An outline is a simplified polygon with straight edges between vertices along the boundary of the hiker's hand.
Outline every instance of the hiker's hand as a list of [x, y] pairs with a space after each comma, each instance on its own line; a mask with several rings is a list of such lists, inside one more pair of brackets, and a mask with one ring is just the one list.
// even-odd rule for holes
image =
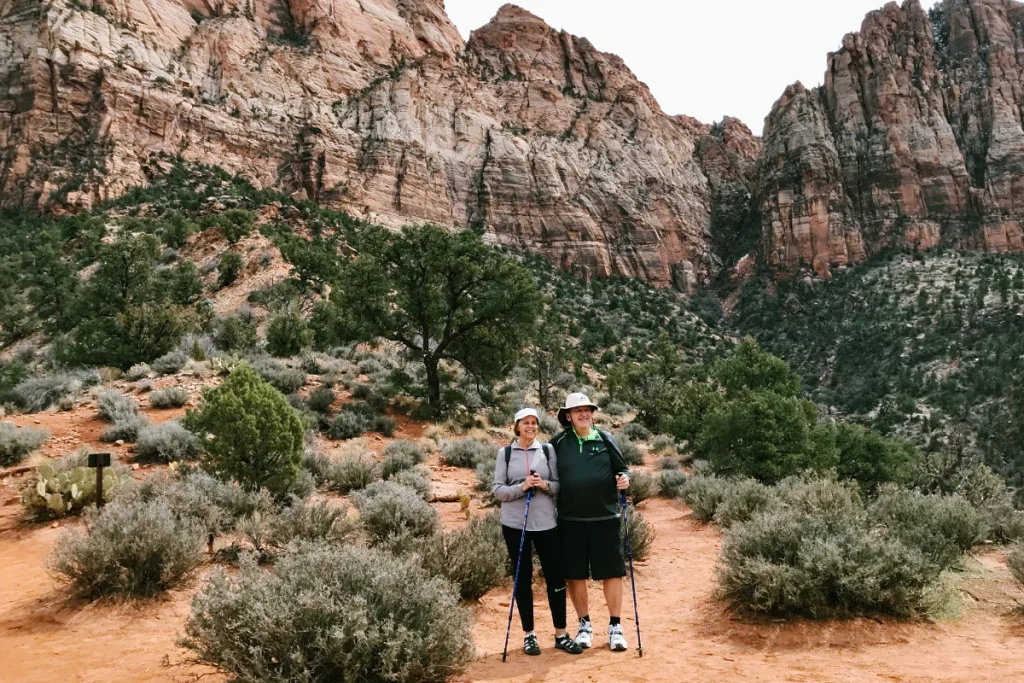
[[622, 491], [626, 490], [629, 486], [629, 477], [624, 474], [620, 474], [616, 476], [616, 485], [618, 490]]
[[543, 481], [539, 475], [535, 474], [530, 474], [524, 482], [522, 486], [523, 490], [527, 491], [532, 488], [537, 488], [542, 485]]

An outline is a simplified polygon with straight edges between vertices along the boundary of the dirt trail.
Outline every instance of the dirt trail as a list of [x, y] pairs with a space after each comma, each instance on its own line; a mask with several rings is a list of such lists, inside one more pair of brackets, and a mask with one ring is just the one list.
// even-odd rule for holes
[[[1024, 681], [1024, 627], [1020, 618], [1008, 614], [1016, 593], [998, 551], [983, 554], [961, 584], [968, 594], [961, 618], [931, 624], [910, 625], [863, 619], [839, 624], [781, 623], [751, 624], [735, 620], [713, 600], [715, 560], [721, 540], [717, 529], [694, 523], [683, 504], [654, 499], [643, 505], [645, 515], [658, 531], [651, 560], [637, 570], [645, 655], [612, 653], [602, 646], [574, 658], [550, 649], [551, 630], [540, 629], [543, 656], [531, 658], [520, 653], [520, 635], [513, 630], [514, 650], [507, 663], [500, 662], [510, 586], [490, 592], [474, 609], [477, 658], [459, 682], [610, 681], [716, 683], [735, 681], [835, 682]], [[186, 653], [174, 646], [188, 612], [190, 596], [201, 582], [156, 601], [133, 605], [102, 603], [87, 605], [66, 602], [45, 569], [45, 558], [61, 530], [47, 526], [22, 527], [15, 524], [19, 507], [9, 489], [0, 505], [0, 683], [221, 681], [225, 678], [187, 663]], [[597, 586], [591, 590], [591, 612], [597, 626], [597, 645], [604, 645], [606, 611]], [[632, 647], [637, 642], [629, 597], [623, 621]], [[541, 590], [536, 590], [538, 625], [548, 623]], [[450, 478], [450, 472], [434, 472], [436, 478]], [[455, 519], [455, 509], [445, 509], [446, 516]]]

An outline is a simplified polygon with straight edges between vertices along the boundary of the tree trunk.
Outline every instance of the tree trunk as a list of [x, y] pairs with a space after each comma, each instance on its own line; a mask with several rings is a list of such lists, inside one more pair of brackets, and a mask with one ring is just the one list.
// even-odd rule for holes
[[425, 354], [423, 360], [426, 370], [428, 390], [428, 404], [434, 413], [436, 414], [440, 407], [441, 400], [440, 387], [440, 381], [438, 371], [438, 359], [430, 354]]

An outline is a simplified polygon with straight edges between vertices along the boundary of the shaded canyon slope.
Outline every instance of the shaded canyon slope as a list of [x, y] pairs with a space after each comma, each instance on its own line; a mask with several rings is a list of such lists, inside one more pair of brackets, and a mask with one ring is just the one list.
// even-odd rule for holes
[[713, 277], [724, 266], [713, 245], [713, 195], [745, 196], [760, 142], [736, 121], [719, 130], [664, 113], [651, 94], [618, 57], [598, 51], [588, 40], [555, 30], [523, 9], [507, 4], [465, 43], [446, 15], [440, 0], [0, 0], [0, 202], [7, 205], [84, 207], [143, 183], [172, 156], [218, 165], [261, 186], [278, 188], [392, 227], [421, 220], [480, 231], [495, 243], [526, 247], [583, 276], [621, 274], [687, 290]]
[[833, 267], [859, 261], [892, 245], [926, 249], [940, 244], [993, 251], [1021, 251], [1024, 201], [1024, 5], [1010, 0], [946, 0], [927, 11], [918, 0], [909, 0], [901, 6], [891, 3], [867, 16], [860, 32], [845, 36], [840, 50], [829, 55], [824, 85], [810, 91], [798, 83], [787, 89], [766, 120], [763, 152], [755, 170], [754, 193], [762, 227], [762, 256], [776, 269], [812, 268], [823, 276]]

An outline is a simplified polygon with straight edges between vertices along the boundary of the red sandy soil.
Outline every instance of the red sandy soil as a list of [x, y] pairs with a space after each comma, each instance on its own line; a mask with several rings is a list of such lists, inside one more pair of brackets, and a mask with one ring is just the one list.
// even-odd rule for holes
[[[509, 661], [501, 663], [510, 587], [497, 588], [472, 607], [477, 658], [458, 681], [551, 682], [644, 681], [648, 683], [756, 681], [806, 683], [1024, 681], [1024, 618], [1010, 613], [1021, 594], [1012, 584], [1001, 551], [985, 550], [969, 562], [970, 569], [959, 582], [964, 601], [961, 615], [955, 619], [911, 624], [868, 619], [828, 623], [767, 621], [755, 624], [734, 617], [714, 600], [715, 566], [721, 538], [716, 528], [696, 523], [682, 503], [653, 499], [640, 507], [658, 532], [650, 561], [637, 566], [637, 584], [645, 655], [638, 659], [632, 605], [627, 592], [623, 620], [632, 650], [623, 654], [607, 651], [604, 626], [607, 614], [598, 585], [591, 588], [591, 609], [598, 647], [576, 657], [552, 650], [542, 586], [534, 586], [542, 657], [527, 657], [520, 652], [521, 635], [514, 623]], [[188, 654], [175, 645], [189, 610], [189, 601], [204, 579], [154, 601], [81, 603], [69, 600], [46, 569], [46, 558], [61, 530], [49, 524], [22, 524], [17, 492], [24, 478], [11, 478], [0, 489], [0, 683], [199, 681], [224, 681], [224, 676], [188, 662]], [[38, 420], [57, 437], [69, 436], [92, 443], [95, 426], [88, 410], [16, 418], [20, 425]], [[436, 484], [446, 490], [472, 489], [472, 472], [439, 467], [435, 456], [430, 462]], [[462, 523], [458, 503], [438, 505], [447, 527]], [[404, 424], [396, 438], [420, 436], [414, 424]], [[72, 528], [77, 520], [60, 524]]]

